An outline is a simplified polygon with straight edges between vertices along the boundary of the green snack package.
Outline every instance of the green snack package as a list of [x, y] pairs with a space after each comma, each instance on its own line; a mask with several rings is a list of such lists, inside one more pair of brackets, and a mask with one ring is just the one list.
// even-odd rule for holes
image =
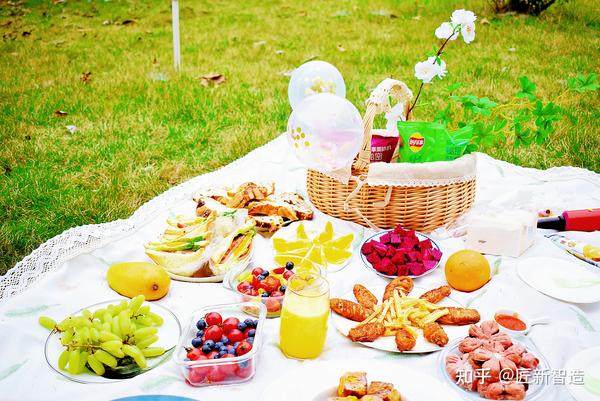
[[463, 155], [470, 141], [473, 129], [470, 125], [453, 132], [449, 132], [444, 125], [439, 123], [410, 121], [398, 121], [397, 125], [400, 137], [402, 138], [402, 145], [399, 149], [399, 162], [420, 163], [438, 161], [448, 161], [453, 160]]

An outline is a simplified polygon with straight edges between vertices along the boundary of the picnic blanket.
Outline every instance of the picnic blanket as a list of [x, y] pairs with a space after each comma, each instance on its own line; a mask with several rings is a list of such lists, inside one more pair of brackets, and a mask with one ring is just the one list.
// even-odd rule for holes
[[[274, 181], [278, 191], [293, 191], [306, 195], [305, 168], [295, 159], [282, 135], [238, 160], [216, 171], [196, 177], [169, 190], [146, 203], [129, 218], [104, 224], [75, 227], [48, 241], [18, 264], [0, 279], [0, 400], [43, 400], [66, 399], [107, 400], [135, 394], [172, 394], [203, 400], [260, 400], [260, 393], [280, 374], [308, 362], [286, 359], [278, 348], [279, 318], [266, 321], [266, 336], [259, 356], [257, 373], [251, 381], [237, 385], [194, 388], [184, 382], [176, 364], [172, 360], [135, 378], [112, 384], [79, 384], [66, 379], [49, 368], [44, 355], [44, 344], [49, 332], [37, 323], [39, 315], [48, 315], [58, 320], [83, 307], [119, 297], [108, 286], [104, 276], [108, 265], [120, 261], [147, 260], [142, 244], [154, 239], [164, 230], [166, 218], [173, 214], [194, 214], [195, 206], [191, 195], [202, 187], [253, 181]], [[495, 310], [503, 308], [518, 310], [530, 317], [550, 316], [552, 325], [535, 327], [528, 336], [554, 369], [561, 369], [570, 356], [583, 349], [600, 345], [600, 303], [575, 305], [548, 297], [525, 284], [516, 273], [517, 258], [489, 256], [494, 275], [490, 283], [474, 293], [454, 293], [454, 299], [479, 310], [483, 319], [491, 319]], [[600, 204], [600, 176], [584, 169], [561, 167], [544, 170], [527, 169], [494, 159], [484, 154], [476, 154], [478, 166], [476, 203], [473, 212], [522, 206], [531, 208], [557, 210], [584, 208]], [[352, 343], [339, 333], [330, 322], [325, 350], [317, 360], [343, 359], [348, 357], [390, 361], [441, 378], [439, 354], [411, 354], [387, 353]], [[183, 325], [187, 324], [192, 312], [203, 306], [237, 301], [236, 295], [216, 283], [189, 283], [172, 281], [170, 293], [158, 302], [173, 311]], [[347, 293], [358, 281], [368, 286], [385, 284], [386, 280], [365, 269], [356, 251], [351, 263], [341, 271], [328, 274], [332, 297]], [[546, 256], [566, 259], [584, 265], [553, 245], [538, 232], [535, 244], [521, 257]], [[418, 287], [431, 288], [445, 283], [443, 268], [417, 280]], [[562, 401], [572, 399], [563, 384], [550, 382], [551, 390], [543, 400]], [[257, 262], [269, 265], [268, 240], [258, 237], [255, 258]], [[438, 241], [446, 257], [454, 251], [464, 247], [463, 241], [455, 237]], [[600, 232], [570, 234], [589, 242], [600, 243]], [[352, 223], [343, 223], [364, 239], [372, 232]], [[329, 217], [317, 211], [315, 215], [316, 222], [323, 222]]]

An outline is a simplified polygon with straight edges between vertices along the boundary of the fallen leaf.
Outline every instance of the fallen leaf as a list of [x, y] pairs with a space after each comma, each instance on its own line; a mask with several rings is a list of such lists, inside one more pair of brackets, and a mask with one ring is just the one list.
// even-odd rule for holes
[[337, 47], [338, 51], [342, 52], [346, 52], [346, 49], [340, 44], [338, 44]]
[[200, 81], [201, 85], [207, 87], [211, 85], [216, 86], [220, 85], [225, 82], [225, 78], [222, 74], [214, 73], [210, 73], [205, 75], [200, 78]]
[[102, 23], [102, 25], [107, 26], [107, 25], [111, 25], [112, 23], [112, 21], [108, 20], [104, 20]]
[[130, 25], [135, 23], [135, 20], [129, 19], [125, 19], [127, 20], [122, 21], [121, 25]]
[[63, 0], [53, 0], [53, 4], [55, 4], [55, 5], [57, 4], [64, 3], [67, 1]]
[[490, 23], [490, 21], [488, 19], [484, 18], [483, 17], [480, 21], [480, 24], [485, 25], [489, 25]]
[[54, 116], [59, 117], [64, 117], [68, 115], [69, 114], [65, 111], [61, 110], [57, 110], [54, 112]]
[[342, 17], [350, 15], [350, 13], [348, 11], [344, 10], [339, 10], [332, 14], [333, 17]]
[[18, 56], [18, 53], [16, 52], [11, 52], [10, 55], [12, 56], [16, 56], [14, 57]]
[[393, 18], [397, 18], [397, 15], [396, 15], [385, 10], [373, 10], [375, 11], [370, 11], [369, 14], [377, 16], [381, 16]]
[[65, 40], [57, 40], [52, 42], [51, 42], [54, 46], [59, 47], [61, 47], [65, 42]]
[[507, 50], [510, 52], [515, 52], [516, 50], [516, 48], [512, 47]]
[[412, 18], [413, 20], [417, 20], [417, 21], [421, 19], [421, 16], [419, 15], [414, 16]]
[[298, 11], [298, 16], [303, 16], [301, 17], [307, 16], [308, 12], [307, 14], [307, 11], [303, 10], [299, 12]]
[[92, 79], [91, 76], [92, 73], [89, 70], [88, 72], [84, 72], [80, 75], [80, 79], [83, 83], [87, 84], [91, 82]]
[[31, 32], [29, 31], [23, 31], [22, 34], [23, 37], [27, 37], [31, 35]]
[[257, 47], [265, 45], [268, 42], [264, 40], [262, 40], [260, 41], [254, 42], [253, 45], [255, 47]]
[[279, 49], [274, 52], [279, 55], [284, 53], [284, 50], [281, 50]]
[[293, 73], [294, 69], [290, 69], [292, 70], [283, 71], [279, 72], [278, 75], [287, 76], [291, 76]]
[[74, 125], [67, 125], [65, 127], [69, 133], [73, 134], [77, 132], [78, 130], [78, 128]]
[[0, 27], [7, 27], [13, 23], [12, 19], [7, 21], [0, 24]]

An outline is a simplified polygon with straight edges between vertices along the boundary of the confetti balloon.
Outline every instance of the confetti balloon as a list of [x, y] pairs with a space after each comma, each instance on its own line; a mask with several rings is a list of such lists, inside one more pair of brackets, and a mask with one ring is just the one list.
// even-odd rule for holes
[[297, 157], [309, 168], [325, 172], [339, 169], [349, 165], [357, 154], [362, 144], [363, 128], [360, 114], [354, 105], [344, 98], [328, 93], [321, 93], [309, 97], [303, 100], [292, 113], [288, 121], [287, 136], [289, 142]]
[[346, 93], [346, 87], [342, 75], [334, 66], [327, 62], [315, 60], [303, 64], [295, 70], [292, 74], [288, 88], [288, 95], [290, 104], [293, 110], [297, 107], [304, 98], [319, 93], [332, 93], [345, 99]]

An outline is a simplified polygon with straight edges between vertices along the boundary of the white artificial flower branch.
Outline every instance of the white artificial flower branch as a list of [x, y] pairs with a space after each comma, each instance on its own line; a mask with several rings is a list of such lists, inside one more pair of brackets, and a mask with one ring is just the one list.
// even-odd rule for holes
[[430, 56], [426, 61], [420, 62], [415, 65], [415, 77], [421, 81], [419, 89], [412, 105], [408, 110], [406, 116], [407, 118], [416, 105], [422, 91], [424, 85], [431, 83], [436, 76], [441, 80], [446, 74], [446, 63], [440, 57], [449, 41], [454, 40], [461, 35], [466, 44], [471, 43], [475, 37], [475, 21], [477, 18], [473, 12], [461, 9], [454, 11], [451, 17], [451, 21], [442, 23], [435, 31], [435, 36], [445, 40], [434, 56]]

